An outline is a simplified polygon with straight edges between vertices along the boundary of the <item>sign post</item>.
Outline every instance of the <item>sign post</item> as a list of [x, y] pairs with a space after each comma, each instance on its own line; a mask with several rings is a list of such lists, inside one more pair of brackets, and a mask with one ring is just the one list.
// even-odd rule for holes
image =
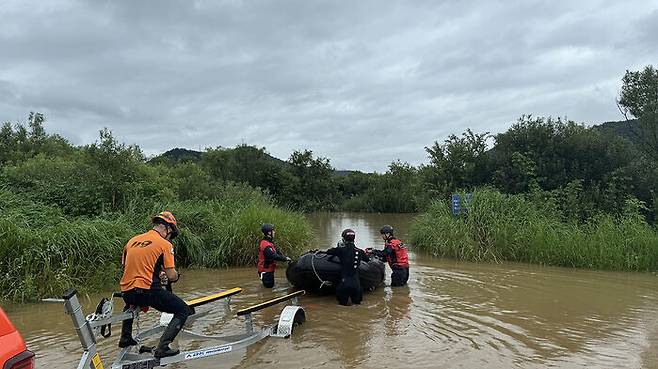
[[461, 198], [459, 194], [452, 194], [452, 211], [453, 215], [457, 216], [458, 215], [461, 213]]
[[467, 212], [469, 211], [471, 206], [472, 200], [472, 193], [467, 193], [464, 198], [464, 203], [465, 201], [464, 207], [464, 211]]

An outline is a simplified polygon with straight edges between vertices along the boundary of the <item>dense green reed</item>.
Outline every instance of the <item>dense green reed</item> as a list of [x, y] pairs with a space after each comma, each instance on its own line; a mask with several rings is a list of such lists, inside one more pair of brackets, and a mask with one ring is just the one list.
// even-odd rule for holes
[[264, 221], [277, 224], [277, 242], [285, 253], [294, 256], [309, 248], [312, 237], [311, 225], [302, 214], [274, 207], [269, 199], [258, 191], [242, 186], [226, 185], [213, 201], [185, 201], [166, 204], [133, 204], [123, 213], [109, 213], [93, 218], [64, 216], [58, 207], [44, 205], [28, 200], [5, 189], [0, 190], [0, 300], [29, 301], [43, 297], [58, 296], [68, 288], [74, 287], [82, 291], [116, 288], [122, 271], [120, 261], [122, 248], [131, 236], [144, 232], [149, 229], [149, 216], [166, 208], [174, 212], [181, 226], [181, 236], [175, 240], [177, 265], [189, 267], [223, 267], [231, 265], [254, 265], [258, 241], [261, 237], [260, 226]]
[[642, 204], [635, 200], [629, 200], [623, 205], [624, 209], [621, 216], [604, 215], [595, 216], [584, 223], [566, 220], [558, 208], [557, 200], [534, 195], [504, 195], [494, 190], [484, 189], [473, 193], [472, 205], [465, 215], [453, 216], [448, 201], [433, 203], [427, 212], [420, 215], [413, 221], [411, 234], [412, 242], [416, 247], [438, 256], [477, 261], [520, 261], [547, 265], [633, 271], [658, 271], [658, 232], [646, 222], [640, 212]]

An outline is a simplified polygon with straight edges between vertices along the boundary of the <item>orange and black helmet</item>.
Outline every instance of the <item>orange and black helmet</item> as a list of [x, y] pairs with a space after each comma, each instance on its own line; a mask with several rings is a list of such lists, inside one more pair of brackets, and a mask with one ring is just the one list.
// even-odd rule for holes
[[163, 211], [156, 215], [151, 219], [154, 224], [160, 223], [164, 223], [172, 228], [172, 232], [171, 237], [172, 239], [179, 235], [179, 229], [177, 225], [177, 220], [171, 212], [167, 211]]

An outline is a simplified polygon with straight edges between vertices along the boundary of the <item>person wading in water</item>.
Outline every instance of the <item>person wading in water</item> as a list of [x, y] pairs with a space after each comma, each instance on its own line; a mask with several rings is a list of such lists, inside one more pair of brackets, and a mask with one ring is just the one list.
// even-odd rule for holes
[[341, 262], [341, 275], [340, 280], [336, 289], [336, 293], [337, 299], [340, 305], [347, 306], [350, 299], [353, 304], [361, 304], [363, 293], [360, 282], [358, 268], [361, 261], [369, 262], [369, 258], [362, 249], [358, 249], [355, 245], [355, 232], [351, 229], [345, 229], [342, 233], [342, 245], [340, 242], [338, 247], [331, 248], [323, 252], [330, 255], [337, 256]]
[[280, 250], [277, 250], [276, 246], [273, 241], [275, 233], [275, 227], [271, 224], [263, 224], [261, 230], [264, 236], [259, 245], [258, 259], [257, 268], [259, 277], [261, 280], [264, 287], [271, 288], [274, 286], [274, 272], [276, 268], [276, 261], [283, 261], [290, 262], [291, 259], [282, 254]]
[[392, 226], [388, 225], [384, 225], [380, 230], [381, 237], [385, 242], [383, 254], [392, 270], [391, 279], [391, 286], [402, 286], [407, 283], [409, 276], [409, 265], [407, 249], [405, 245], [398, 239], [394, 237], [394, 230]]
[[[163, 289], [161, 281], [176, 282], [179, 277], [174, 264], [174, 248], [170, 241], [178, 235], [179, 231], [176, 219], [170, 211], [163, 211], [152, 218], [153, 228], [146, 233], [134, 237], [128, 241], [124, 248], [122, 259], [124, 270], [120, 285], [125, 305], [124, 311], [128, 310], [130, 306], [151, 307], [159, 311], [173, 314], [173, 317], [166, 328], [154, 353], [155, 358], [160, 358], [179, 354], [179, 350], [174, 350], [169, 347], [185, 323], [190, 313], [189, 307], [182, 299], [171, 292]], [[138, 344], [132, 337], [133, 319], [123, 321], [120, 340], [118, 346], [123, 348]]]

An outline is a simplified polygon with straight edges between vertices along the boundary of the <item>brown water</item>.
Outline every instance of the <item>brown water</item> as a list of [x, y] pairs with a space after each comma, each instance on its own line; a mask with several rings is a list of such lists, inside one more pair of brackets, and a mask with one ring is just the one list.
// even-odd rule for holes
[[[523, 264], [476, 264], [437, 259], [412, 253], [409, 286], [400, 288], [385, 287], [366, 295], [362, 306], [340, 307], [332, 297], [304, 296], [301, 301], [307, 312], [308, 322], [289, 340], [269, 338], [244, 350], [172, 367], [177, 368], [267, 368], [278, 367], [301, 368], [545, 368], [658, 368], [658, 279], [654, 274], [620, 273], [542, 267]], [[72, 368], [80, 357], [79, 343], [61, 304], [4, 306], [36, 355], [38, 367], [53, 368]], [[244, 288], [244, 293], [233, 298], [233, 310], [290, 290], [283, 270], [278, 271], [274, 292], [261, 288], [252, 268], [234, 268], [226, 270], [186, 271], [177, 289], [183, 297], [187, 298], [237, 286]], [[315, 214], [311, 218], [320, 240], [319, 248], [335, 244], [343, 228], [350, 227], [357, 231], [357, 245], [365, 247], [382, 245], [377, 230], [386, 222], [399, 229], [399, 238], [406, 239], [410, 217], [402, 214]], [[239, 333], [243, 321], [218, 303], [216, 312], [195, 323], [192, 329], [204, 332]], [[115, 326], [113, 338], [101, 341], [100, 352], [107, 368], [111, 362], [119, 328]], [[272, 308], [255, 315], [256, 326], [273, 321], [280, 309]], [[181, 341], [182, 348], [195, 348], [204, 342]], [[93, 296], [86, 300], [88, 313], [100, 296]], [[156, 316], [150, 312], [141, 324], [146, 328]]]

